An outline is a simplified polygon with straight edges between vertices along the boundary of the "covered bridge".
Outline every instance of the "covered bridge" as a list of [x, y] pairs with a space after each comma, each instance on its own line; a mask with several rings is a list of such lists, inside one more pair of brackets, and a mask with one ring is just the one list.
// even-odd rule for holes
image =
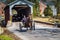
[[13, 22], [19, 22], [23, 17], [24, 14], [27, 18], [28, 15], [33, 13], [33, 3], [30, 2], [26, 0], [17, 0], [7, 5], [4, 10], [5, 10], [5, 19], [7, 23], [9, 20]]

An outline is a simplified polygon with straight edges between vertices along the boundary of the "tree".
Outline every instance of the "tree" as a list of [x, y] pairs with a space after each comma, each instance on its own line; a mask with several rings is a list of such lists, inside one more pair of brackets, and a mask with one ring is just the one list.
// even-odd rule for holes
[[39, 11], [39, 1], [37, 0], [27, 0], [34, 3], [33, 10], [33, 16], [36, 16]]
[[11, 3], [12, 2], [16, 0], [6, 0], [7, 4]]
[[52, 18], [53, 14], [53, 13], [50, 7], [49, 6], [48, 4], [47, 7], [44, 12], [45, 16], [51, 16]]
[[60, 0], [53, 0], [54, 4], [55, 2], [55, 6], [57, 9], [57, 14], [60, 14]]

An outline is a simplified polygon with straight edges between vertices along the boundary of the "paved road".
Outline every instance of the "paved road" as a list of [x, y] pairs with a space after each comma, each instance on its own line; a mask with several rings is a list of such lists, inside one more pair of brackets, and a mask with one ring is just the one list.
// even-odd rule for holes
[[35, 26], [36, 30], [29, 31], [31, 30], [26, 31], [26, 28], [23, 28], [23, 31], [19, 31], [19, 27], [16, 25], [19, 25], [19, 23], [13, 23], [13, 25], [9, 27], [6, 28], [17, 36], [21, 38], [23, 40], [60, 40], [60, 29], [54, 28], [53, 26], [44, 24], [39, 23], [35, 23], [36, 25], [35, 24], [36, 28]]

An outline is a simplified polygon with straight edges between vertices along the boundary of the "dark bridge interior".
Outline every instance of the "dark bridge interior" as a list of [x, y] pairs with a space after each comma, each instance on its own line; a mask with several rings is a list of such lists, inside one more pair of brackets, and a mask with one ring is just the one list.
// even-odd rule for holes
[[28, 17], [28, 16], [31, 12], [31, 8], [27, 5], [16, 5], [11, 9], [15, 9], [17, 12], [17, 14], [14, 14], [12, 17], [12, 22], [17, 22], [21, 21], [24, 15], [27, 17]]

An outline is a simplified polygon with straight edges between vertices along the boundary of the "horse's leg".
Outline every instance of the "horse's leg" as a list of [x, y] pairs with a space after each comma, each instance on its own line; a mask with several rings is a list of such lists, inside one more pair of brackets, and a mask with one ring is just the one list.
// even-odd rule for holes
[[25, 26], [28, 31], [28, 24], [25, 23]]
[[30, 25], [30, 30], [32, 30], [32, 24], [30, 22], [29, 27]]
[[28, 31], [28, 26], [27, 29]]

